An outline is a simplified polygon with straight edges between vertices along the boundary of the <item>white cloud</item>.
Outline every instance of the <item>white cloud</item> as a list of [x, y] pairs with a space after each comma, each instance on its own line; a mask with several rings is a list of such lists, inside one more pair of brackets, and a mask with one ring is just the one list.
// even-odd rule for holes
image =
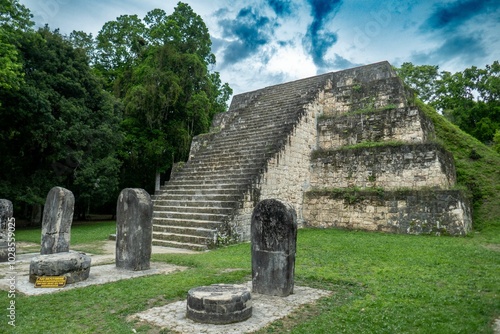
[[273, 55], [267, 64], [266, 69], [272, 74], [277, 74], [281, 75], [284, 74], [291, 80], [313, 76], [316, 74], [316, 67], [313, 62], [311, 57], [305, 54], [302, 47], [287, 45], [279, 48], [277, 52]]

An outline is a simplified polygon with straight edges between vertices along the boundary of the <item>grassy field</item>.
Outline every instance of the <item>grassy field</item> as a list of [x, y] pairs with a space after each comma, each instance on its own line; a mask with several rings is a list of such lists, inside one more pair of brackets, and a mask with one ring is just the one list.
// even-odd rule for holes
[[[275, 322], [259, 333], [492, 333], [492, 321], [500, 315], [500, 230], [495, 226], [462, 238], [398, 235], [337, 230], [299, 230], [296, 266], [296, 284], [331, 290], [333, 295], [301, 309], [285, 319]], [[16, 296], [16, 328], [12, 333], [130, 333], [135, 329], [139, 333], [169, 333], [147, 324], [127, 322], [126, 317], [137, 312], [185, 298], [189, 288], [216, 283], [240, 283], [251, 279], [251, 262], [250, 245], [245, 243], [194, 255], [178, 254], [153, 254], [153, 260], [186, 266], [190, 268], [186, 271], [164, 276], [158, 275], [40, 296]], [[115, 229], [113, 221], [99, 224], [75, 226], [72, 232], [72, 246], [83, 245], [96, 248]], [[21, 230], [16, 233], [17, 241], [39, 242], [40, 230]], [[3, 316], [0, 332], [10, 331]], [[0, 291], [0, 300], [3, 304], [8, 299], [6, 291]]]
[[[323, 230], [305, 229], [299, 231], [296, 267], [296, 284], [331, 290], [333, 294], [263, 329], [259, 333], [442, 333], [493, 333], [493, 321], [500, 316], [500, 155], [463, 132], [436, 113], [433, 108], [417, 103], [434, 122], [438, 141], [454, 155], [459, 186], [466, 190], [472, 201], [474, 209], [474, 231], [464, 238], [399, 235], [337, 230]], [[251, 257], [249, 244], [240, 244], [193, 255], [169, 254], [153, 255], [153, 261], [189, 266], [189, 270], [165, 276], [158, 275], [40, 296], [16, 296], [16, 329], [11, 331], [4, 316], [0, 328], [0, 333], [128, 333], [169, 333], [168, 329], [163, 330], [147, 324], [127, 322], [127, 316], [157, 306], [184, 299], [189, 288], [216, 283], [240, 283], [251, 279]], [[116, 229], [113, 221], [72, 226], [71, 247], [93, 253], [99, 253], [104, 242]], [[40, 242], [40, 229], [16, 230], [16, 241], [36, 243], [27, 250], [36, 251]], [[0, 310], [8, 306], [7, 292], [0, 290]]]
[[[73, 224], [71, 230], [71, 238], [70, 243], [72, 248], [78, 244], [78, 250], [95, 254], [100, 254], [101, 252], [100, 246], [106, 241], [111, 233], [116, 233], [116, 223], [113, 221], [109, 221], [105, 222], [87, 222], [83, 224]], [[16, 234], [16, 240], [18, 241], [28, 242], [37, 244], [38, 246], [28, 247], [29, 252], [36, 252], [40, 250], [41, 234], [41, 228], [30, 228], [26, 229], [18, 230]]]

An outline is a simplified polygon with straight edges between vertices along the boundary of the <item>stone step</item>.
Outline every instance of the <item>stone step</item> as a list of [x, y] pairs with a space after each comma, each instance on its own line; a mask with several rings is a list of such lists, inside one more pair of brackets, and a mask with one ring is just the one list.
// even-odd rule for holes
[[229, 179], [228, 176], [222, 173], [211, 175], [203, 175], [192, 173], [187, 172], [183, 174], [178, 173], [180, 174], [176, 174], [174, 179], [170, 181], [173, 184], [178, 184], [182, 182], [185, 182], [189, 184], [195, 184], [212, 185], [222, 183], [232, 182], [239, 183], [244, 183], [248, 184], [250, 182], [254, 175], [250, 175], [236, 174], [231, 176]]
[[227, 154], [219, 155], [209, 151], [201, 152], [194, 157], [185, 167], [198, 166], [200, 165], [211, 166], [215, 164], [221, 166], [229, 166], [240, 165], [240, 164], [249, 166], [257, 164], [259, 163], [255, 159], [259, 157], [263, 159], [274, 154], [267, 149], [256, 155]]
[[163, 195], [159, 198], [155, 199], [155, 203], [162, 201], [184, 201], [185, 203], [196, 202], [194, 203], [209, 201], [227, 202], [234, 201], [239, 199], [239, 194], [219, 194], [215, 193], [211, 194], [204, 194], [200, 195], [196, 194], [169, 193]]
[[[169, 211], [162, 211], [158, 210], [153, 213], [153, 218], [170, 218], [182, 220], [189, 220], [212, 221], [218, 222], [223, 221], [227, 216], [227, 214], [217, 213], [197, 213], [190, 211], [191, 212]], [[168, 209], [170, 208], [165, 208]]]
[[169, 247], [177, 248], [186, 249], [197, 251], [206, 251], [208, 250], [208, 246], [203, 244], [199, 244], [187, 243], [172, 241], [168, 240], [156, 239], [153, 238], [152, 245], [158, 246]]
[[260, 146], [247, 147], [249, 146], [236, 147], [232, 146], [220, 147], [212, 148], [208, 147], [203, 150], [201, 150], [194, 155], [197, 159], [199, 155], [201, 159], [208, 156], [216, 157], [214, 156], [225, 156], [230, 158], [243, 157], [241, 156], [250, 158], [256, 156], [254, 157], [264, 156], [272, 152], [275, 148], [273, 147], [267, 147], [258, 145]]
[[269, 145], [273, 144], [276, 140], [281, 138], [285, 133], [293, 128], [291, 127], [276, 127], [269, 130], [263, 131], [261, 126], [257, 125], [248, 131], [238, 130], [234, 130], [234, 132], [230, 133], [223, 137], [208, 143], [207, 142], [207, 147], [217, 148], [232, 147], [239, 147], [250, 146], [247, 144], [253, 143], [257, 143], [260, 145], [268, 144]]
[[195, 219], [173, 218], [166, 218], [155, 217], [153, 220], [153, 225], [164, 226], [168, 226], [189, 227], [196, 228], [215, 229], [221, 226], [222, 222], [220, 221], [199, 220]]
[[184, 188], [176, 187], [178, 188], [171, 188], [167, 190], [158, 190], [154, 196], [154, 199], [164, 199], [164, 196], [171, 195], [182, 195], [186, 196], [197, 195], [201, 196], [206, 195], [220, 194], [221, 195], [230, 195], [237, 196], [242, 194], [244, 188], [233, 188], [219, 189], [211, 187], [197, 188], [198, 187]]
[[161, 240], [172, 241], [181, 243], [196, 244], [203, 245], [207, 245], [213, 241], [213, 237], [205, 237], [193, 235], [182, 234], [163, 232], [157, 232], [153, 231], [153, 240]]
[[192, 201], [187, 201], [180, 199], [176, 200], [155, 200], [153, 203], [155, 209], [159, 206], [182, 207], [190, 208], [191, 207], [200, 207], [221, 208], [234, 208], [238, 204], [234, 201], [212, 201], [208, 200]]
[[154, 204], [154, 212], [177, 212], [186, 213], [188, 212], [194, 214], [213, 214], [228, 215], [232, 212], [233, 208], [227, 207], [226, 208], [220, 207], [198, 207], [190, 206], [192, 207], [186, 206], [165, 206]]
[[187, 164], [180, 171], [199, 168], [211, 168], [214, 170], [224, 170], [232, 168], [244, 166], [248, 168], [262, 167], [267, 160], [275, 154], [269, 150], [270, 151], [263, 152], [256, 155], [246, 155], [236, 154], [227, 155], [225, 154], [221, 155], [209, 153], [206, 153], [196, 156]]
[[184, 190], [198, 190], [207, 191], [212, 190], [231, 191], [242, 190], [246, 188], [246, 183], [230, 183], [208, 184], [187, 184], [179, 182], [177, 183], [168, 182], [161, 186], [157, 193], [159, 194], [170, 191], [175, 190], [183, 189]]
[[157, 232], [164, 233], [170, 233], [176, 235], [185, 235], [202, 237], [212, 239], [217, 230], [211, 229], [195, 227], [177, 226], [153, 225], [153, 233]]
[[196, 179], [201, 178], [216, 176], [220, 176], [228, 178], [236, 177], [241, 176], [245, 176], [258, 174], [263, 168], [260, 166], [255, 166], [249, 167], [243, 166], [239, 168], [229, 168], [226, 166], [207, 166], [191, 167], [181, 170], [175, 177], [188, 176], [194, 176]]
[[[259, 138], [266, 140], [271, 140], [281, 133], [281, 131], [288, 127], [285, 125], [281, 125], [267, 126], [263, 124], [255, 123], [247, 123], [245, 128], [229, 128], [225, 129], [221, 132], [221, 135], [214, 138], [213, 143], [221, 143], [236, 139], [245, 139], [253, 141], [257, 140]], [[241, 144], [243, 143], [237, 142], [232, 142], [232, 144]], [[278, 121], [272, 120], [267, 121], [270, 122], [276, 122]]]

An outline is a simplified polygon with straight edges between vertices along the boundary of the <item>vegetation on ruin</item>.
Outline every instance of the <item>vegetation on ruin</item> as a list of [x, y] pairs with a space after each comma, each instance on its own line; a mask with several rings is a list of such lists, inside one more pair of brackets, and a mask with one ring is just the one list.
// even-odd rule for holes
[[[316, 288], [331, 290], [333, 294], [301, 309], [263, 329], [258, 333], [487, 333], [491, 333], [494, 319], [499, 316], [500, 290], [498, 282], [500, 226], [493, 227], [464, 238], [400, 235], [329, 229], [300, 229], [298, 235], [295, 284]], [[139, 333], [170, 333], [167, 328], [162, 330], [150, 324], [127, 321], [128, 316], [154, 307], [185, 299], [188, 290], [194, 287], [218, 283], [241, 283], [251, 279], [251, 255], [250, 244], [244, 243], [197, 254], [154, 254], [152, 260], [189, 267], [189, 270], [168, 275], [156, 275], [38, 296], [16, 295], [16, 333], [126, 333], [134, 330]], [[98, 223], [87, 229], [76, 225], [72, 232], [72, 249], [78, 249], [78, 244], [88, 244], [90, 233], [95, 242], [103, 242], [114, 229], [113, 223]], [[18, 241], [39, 241], [39, 233], [22, 230], [16, 236]], [[0, 301], [6, 301], [6, 291], [0, 291]]]
[[466, 133], [439, 114], [430, 106], [420, 101], [416, 101], [418, 106], [427, 116], [431, 118], [435, 126], [436, 135], [439, 142], [449, 151], [453, 153], [457, 174], [457, 181], [458, 185], [466, 188], [472, 199], [474, 228], [480, 230], [494, 225], [500, 227], [500, 154], [494, 150], [492, 146], [485, 145], [477, 139]]

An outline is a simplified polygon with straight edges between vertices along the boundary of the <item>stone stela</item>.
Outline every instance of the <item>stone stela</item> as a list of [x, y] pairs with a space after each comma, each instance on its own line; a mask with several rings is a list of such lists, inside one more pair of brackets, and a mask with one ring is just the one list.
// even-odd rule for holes
[[45, 204], [42, 225], [41, 248], [40, 255], [31, 259], [29, 271], [29, 281], [34, 284], [39, 277], [56, 276], [63, 276], [68, 284], [86, 280], [90, 275], [91, 257], [82, 252], [74, 252], [69, 250], [70, 240], [70, 233], [74, 209], [74, 196], [72, 192], [67, 189], [60, 187], [54, 187], [48, 193]]
[[258, 203], [253, 212], [251, 220], [252, 256], [252, 292], [269, 295], [285, 297], [293, 293], [294, 281], [294, 276], [297, 230], [297, 219], [295, 210], [290, 204], [274, 199], [267, 199]]
[[75, 200], [72, 192], [62, 187], [54, 187], [49, 192], [46, 199], [42, 223], [41, 254], [51, 254], [69, 251], [71, 223], [72, 224]]
[[153, 205], [150, 195], [144, 189], [126, 188], [120, 194], [117, 203], [117, 207], [116, 220], [117, 224], [116, 243], [116, 267], [134, 271], [150, 269], [150, 260], [152, 249], [152, 227]]

